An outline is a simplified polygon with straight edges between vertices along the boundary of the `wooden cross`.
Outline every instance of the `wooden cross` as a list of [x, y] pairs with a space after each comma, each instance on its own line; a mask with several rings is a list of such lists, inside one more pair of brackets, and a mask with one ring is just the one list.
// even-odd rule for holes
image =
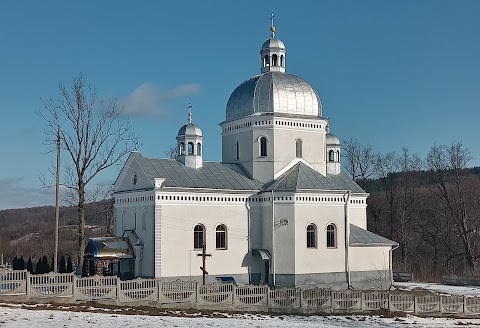
[[211, 257], [212, 255], [206, 253], [206, 244], [207, 243], [203, 242], [202, 253], [197, 254], [197, 256], [202, 256], [202, 266], [199, 268], [202, 270], [203, 278], [203, 285], [207, 284], [206, 283], [206, 275], [208, 275], [208, 273], [206, 270], [206, 257]]

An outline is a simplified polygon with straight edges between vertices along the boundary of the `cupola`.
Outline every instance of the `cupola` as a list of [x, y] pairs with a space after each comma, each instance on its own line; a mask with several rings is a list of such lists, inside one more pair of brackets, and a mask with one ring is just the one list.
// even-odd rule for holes
[[260, 51], [261, 59], [261, 73], [272, 72], [285, 72], [285, 57], [286, 49], [284, 43], [279, 39], [275, 38], [275, 31], [274, 20], [275, 16], [272, 12], [271, 21], [271, 25], [270, 29], [271, 33], [271, 38], [267, 39], [263, 44]]
[[341, 166], [340, 155], [341, 147], [340, 140], [334, 135], [329, 132], [326, 136], [326, 148], [327, 170], [327, 174], [331, 174], [335, 175], [340, 174], [341, 170]]
[[176, 159], [182, 163], [186, 166], [192, 168], [201, 168], [203, 165], [202, 153], [203, 151], [203, 135], [201, 129], [196, 125], [192, 123], [191, 105], [189, 105], [188, 123], [182, 126], [179, 131], [176, 138], [177, 140], [177, 155]]

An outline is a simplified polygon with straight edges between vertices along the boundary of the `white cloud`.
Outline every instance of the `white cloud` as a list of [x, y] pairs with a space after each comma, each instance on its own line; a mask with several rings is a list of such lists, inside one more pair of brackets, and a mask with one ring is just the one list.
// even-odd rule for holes
[[176, 99], [199, 93], [201, 90], [200, 84], [184, 84], [168, 90], [163, 90], [157, 85], [149, 83], [144, 83], [138, 87], [125, 99], [121, 103], [124, 107], [124, 115], [133, 116], [156, 117], [164, 115], [168, 111], [170, 102]]

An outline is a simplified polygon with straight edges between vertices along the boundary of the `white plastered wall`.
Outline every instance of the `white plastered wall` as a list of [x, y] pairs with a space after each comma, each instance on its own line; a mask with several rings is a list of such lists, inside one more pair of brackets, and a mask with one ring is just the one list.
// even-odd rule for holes
[[[194, 250], [193, 239], [193, 232], [196, 224], [203, 224], [206, 229], [206, 251], [213, 255], [207, 259], [206, 265], [209, 276], [232, 274], [248, 274], [248, 266], [251, 262], [251, 257], [248, 246], [248, 211], [244, 202], [210, 202], [166, 201], [162, 202], [157, 200], [161, 207], [161, 216], [156, 220], [160, 220], [161, 246], [161, 277], [194, 276], [202, 276], [199, 268], [202, 264], [202, 259], [197, 255], [201, 250]], [[216, 250], [215, 227], [220, 224], [225, 224], [228, 232], [227, 239], [227, 250]], [[208, 194], [209, 197], [224, 197], [233, 195], [220, 194]], [[198, 196], [194, 194], [183, 194], [191, 196]]]

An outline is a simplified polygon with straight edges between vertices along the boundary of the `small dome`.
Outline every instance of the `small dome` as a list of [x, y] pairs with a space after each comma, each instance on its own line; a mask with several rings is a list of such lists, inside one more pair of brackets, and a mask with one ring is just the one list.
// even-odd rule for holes
[[283, 113], [297, 115], [321, 116], [322, 109], [319, 97], [313, 88], [303, 79], [297, 76], [280, 72], [269, 72], [256, 76], [240, 84], [232, 93], [228, 101], [226, 109], [226, 121], [232, 120], [257, 113], [271, 112], [276, 113]]
[[340, 146], [341, 144], [339, 138], [332, 134], [328, 133], [326, 137], [326, 145], [333, 146]]
[[264, 50], [272, 48], [276, 48], [285, 49], [285, 47], [284, 43], [280, 39], [274, 38], [268, 38], [263, 44], [261, 48], [261, 50]]
[[180, 129], [177, 136], [203, 136], [201, 129], [196, 125], [192, 123], [188, 123], [184, 125], [180, 128]]

